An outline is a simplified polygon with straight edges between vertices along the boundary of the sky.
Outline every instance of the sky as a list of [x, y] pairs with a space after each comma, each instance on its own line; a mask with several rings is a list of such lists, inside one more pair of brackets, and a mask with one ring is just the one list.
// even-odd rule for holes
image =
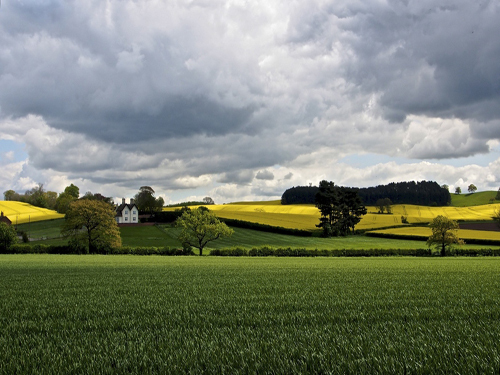
[[2, 0], [0, 8], [0, 193], [10, 189], [21, 193], [42, 182], [46, 190], [61, 192], [73, 182], [82, 194], [89, 191], [116, 199], [133, 197], [141, 186], [151, 186], [167, 204], [212, 197], [216, 203], [279, 199], [286, 188], [314, 184], [325, 179], [344, 186], [366, 187], [401, 181], [433, 181], [466, 191], [470, 183], [480, 191], [500, 188], [500, 1], [481, 0], [363, 0], [173, 0], [165, 1], [143, 0]]

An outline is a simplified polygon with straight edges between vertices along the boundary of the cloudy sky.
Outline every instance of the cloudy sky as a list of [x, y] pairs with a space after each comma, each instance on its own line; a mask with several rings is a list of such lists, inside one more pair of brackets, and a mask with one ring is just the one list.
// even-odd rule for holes
[[0, 10], [0, 193], [10, 189], [23, 192], [40, 182], [49, 190], [60, 192], [72, 182], [83, 192], [90, 191], [117, 198], [133, 196], [142, 185], [149, 185], [169, 203], [211, 196], [217, 202], [278, 199], [286, 188], [327, 180], [346, 186], [372, 186], [393, 181], [432, 180], [465, 190], [471, 182], [480, 190], [498, 190], [500, 179], [500, 1], [479, 0], [298, 0], [119, 0], [2, 0]]

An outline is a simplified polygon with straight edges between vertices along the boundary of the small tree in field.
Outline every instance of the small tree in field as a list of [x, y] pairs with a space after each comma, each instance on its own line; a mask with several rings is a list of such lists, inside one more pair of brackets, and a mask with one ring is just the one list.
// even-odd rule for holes
[[477, 192], [477, 188], [474, 184], [470, 184], [468, 187], [469, 194], [470, 192], [471, 194], [475, 192], [476, 190]]
[[429, 247], [433, 245], [440, 250], [441, 257], [446, 255], [446, 248], [450, 247], [454, 244], [462, 245], [465, 242], [458, 238], [457, 232], [459, 228], [459, 226], [457, 222], [446, 217], [441, 215], [439, 215], [431, 221], [429, 225], [432, 231], [432, 235], [428, 238], [427, 243]]
[[199, 207], [198, 209], [186, 211], [176, 220], [176, 226], [182, 228], [182, 230], [178, 238], [182, 244], [198, 248], [200, 257], [202, 255], [203, 249], [209, 242], [214, 241], [220, 238], [230, 236], [234, 233], [233, 229], [229, 228], [225, 223], [221, 222], [214, 214], [204, 207]]
[[455, 192], [456, 195], [461, 194], [461, 188], [460, 187], [456, 187]]

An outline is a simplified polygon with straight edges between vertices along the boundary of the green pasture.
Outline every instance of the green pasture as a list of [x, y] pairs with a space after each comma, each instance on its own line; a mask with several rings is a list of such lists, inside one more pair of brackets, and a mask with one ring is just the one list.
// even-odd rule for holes
[[[371, 237], [360, 235], [330, 238], [312, 237], [302, 237], [270, 233], [240, 228], [233, 228], [235, 232], [230, 238], [225, 238], [209, 243], [207, 249], [224, 249], [238, 247], [248, 249], [264, 246], [287, 248], [287, 247], [296, 248], [327, 250], [344, 249], [414, 249], [427, 247], [425, 241]], [[158, 226], [133, 226], [120, 228], [123, 246], [140, 247], [180, 247], [181, 245], [177, 238], [180, 230], [170, 225], [162, 225]], [[40, 228], [29, 235], [33, 238], [42, 238], [44, 233], [58, 233], [60, 221], [47, 222], [47, 229]], [[58, 238], [31, 242], [33, 244], [63, 244], [66, 240]], [[466, 244], [466, 248], [470, 249], [489, 248], [497, 248], [497, 246], [473, 245]]]
[[500, 258], [250, 258], [20, 255], [0, 255], [0, 373], [68, 373], [77, 374], [100, 373], [159, 373], [163, 374], [196, 373], [266, 374], [325, 373], [341, 374], [348, 373], [424, 374], [433, 373], [468, 374], [475, 373], [488, 374], [499, 373], [500, 363]]
[[[485, 191], [481, 192], [461, 194], [457, 194], [451, 193], [451, 206], [460, 207], [483, 205], [494, 203], [500, 203], [500, 201], [495, 200], [497, 193], [497, 191]], [[490, 200], [494, 200], [493, 202]]]
[[49, 239], [56, 238], [60, 237], [60, 229], [64, 221], [63, 217], [62, 219], [46, 220], [29, 223], [26, 223], [17, 225], [18, 230], [28, 233], [31, 239]]

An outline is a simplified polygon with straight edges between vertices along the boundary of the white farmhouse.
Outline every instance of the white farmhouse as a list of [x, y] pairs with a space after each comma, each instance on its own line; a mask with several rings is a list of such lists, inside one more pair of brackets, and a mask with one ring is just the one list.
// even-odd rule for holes
[[133, 199], [130, 199], [130, 203], [128, 204], [125, 203], [125, 198], [123, 198], [121, 203], [116, 209], [116, 215], [115, 217], [118, 224], [137, 224], [139, 221], [139, 210], [135, 204]]

